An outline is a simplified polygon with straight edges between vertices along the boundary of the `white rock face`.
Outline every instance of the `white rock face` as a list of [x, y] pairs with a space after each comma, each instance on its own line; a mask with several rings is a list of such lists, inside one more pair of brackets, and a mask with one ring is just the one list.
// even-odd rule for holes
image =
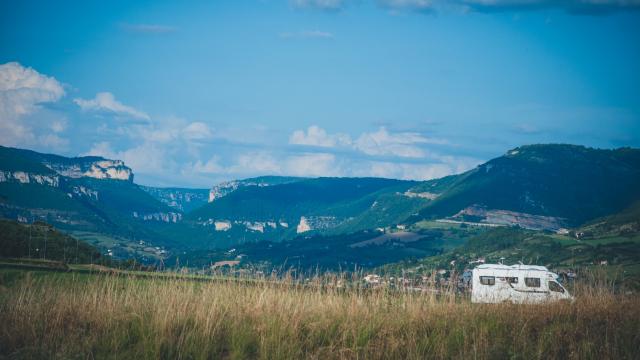
[[253, 222], [245, 221], [243, 222], [242, 222], [248, 230], [255, 231], [262, 233], [264, 233], [265, 222]]
[[99, 161], [91, 165], [90, 169], [82, 174], [84, 176], [91, 177], [99, 179], [105, 179], [130, 180], [132, 177], [132, 173], [130, 168], [124, 166], [124, 162], [117, 160], [106, 160], [102, 161]]
[[76, 195], [80, 196], [84, 196], [96, 201], [99, 200], [98, 193], [97, 191], [83, 186], [73, 186], [73, 191]]
[[229, 194], [241, 187], [254, 186], [262, 187], [271, 186], [269, 183], [258, 180], [259, 181], [247, 180], [234, 180], [221, 183], [212, 187], [209, 193], [209, 202], [212, 202]]
[[212, 187], [209, 193], [209, 198], [208, 202], [212, 202], [217, 199], [221, 198], [234, 191], [237, 190], [240, 185], [239, 181], [230, 181], [228, 182], [224, 182]]
[[296, 229], [297, 233], [301, 233], [313, 230], [324, 230], [336, 227], [340, 224], [342, 220], [337, 218], [333, 216], [302, 216], [298, 225]]
[[17, 171], [13, 172], [9, 171], [0, 171], [0, 182], [7, 182], [32, 183], [48, 186], [55, 187], [59, 187], [60, 183], [60, 178], [56, 175], [44, 175], [24, 172], [22, 171]]
[[82, 158], [79, 159], [80, 163], [71, 165], [59, 163], [45, 163], [43, 164], [55, 171], [59, 174], [68, 177], [75, 178], [88, 177], [100, 179], [112, 179], [129, 181], [133, 181], [133, 174], [131, 169], [125, 165], [123, 161], [119, 160], [102, 160], [83, 162]]
[[418, 193], [409, 191], [407, 191], [402, 195], [412, 198], [422, 198], [430, 200], [433, 200], [437, 198], [439, 194], [437, 194], [429, 192], [422, 192]]
[[307, 221], [307, 220], [304, 216], [300, 218], [300, 221], [298, 225], [297, 224], [296, 232], [299, 233], [297, 234], [306, 232], [312, 230], [310, 226]]
[[473, 205], [462, 210], [450, 218], [454, 220], [460, 220], [465, 214], [482, 218], [479, 223], [500, 226], [512, 226], [517, 225], [523, 228], [534, 230], [542, 230], [557, 231], [566, 226], [566, 219], [558, 217], [551, 217], [498, 209], [488, 209], [479, 205]]
[[230, 221], [215, 221], [214, 224], [215, 230], [218, 231], [228, 231], [230, 228], [231, 230], [232, 225]]
[[289, 226], [290, 225], [286, 222], [282, 222], [282, 221], [279, 223], [281, 227], [288, 228]]
[[158, 221], [176, 223], [182, 219], [182, 214], [178, 213], [170, 212], [166, 213], [162, 212], [153, 213], [141, 214], [136, 211], [132, 214], [134, 218], [140, 218], [145, 221]]

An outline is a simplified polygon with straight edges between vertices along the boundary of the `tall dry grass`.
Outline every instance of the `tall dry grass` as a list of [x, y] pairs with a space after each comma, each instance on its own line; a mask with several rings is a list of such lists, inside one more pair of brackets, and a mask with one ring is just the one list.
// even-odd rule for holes
[[581, 287], [576, 302], [541, 305], [475, 305], [450, 293], [438, 296], [386, 290], [367, 291], [357, 288], [343, 290], [328, 286], [305, 287], [291, 286], [286, 281], [244, 284], [236, 283], [141, 279], [107, 276], [54, 275], [41, 277], [24, 276], [5, 285], [0, 296], [0, 358], [70, 358], [173, 359], [266, 358], [273, 359], [390, 358], [541, 359], [558, 358], [581, 359], [637, 359], [640, 353], [640, 301], [637, 297], [615, 294], [607, 287]]

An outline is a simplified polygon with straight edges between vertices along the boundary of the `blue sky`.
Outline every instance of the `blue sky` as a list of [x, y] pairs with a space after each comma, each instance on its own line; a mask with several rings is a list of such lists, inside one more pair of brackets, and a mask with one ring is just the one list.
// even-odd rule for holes
[[223, 180], [268, 174], [311, 176], [379, 176], [412, 179], [426, 179], [463, 171], [522, 144], [558, 142], [608, 148], [640, 145], [640, 0], [592, 0], [570, 1], [526, 0], [424, 0], [136, 1], [0, 1], [0, 110], [0, 144], [76, 156], [90, 154], [122, 159], [135, 170], [137, 182], [150, 185], [208, 186]]

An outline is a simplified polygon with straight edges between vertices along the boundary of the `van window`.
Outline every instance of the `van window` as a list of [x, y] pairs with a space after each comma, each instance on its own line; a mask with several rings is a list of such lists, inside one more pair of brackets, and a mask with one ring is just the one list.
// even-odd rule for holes
[[525, 285], [528, 287], [540, 287], [540, 278], [531, 278], [525, 277]]
[[495, 285], [495, 277], [493, 276], [480, 276], [480, 281], [482, 285]]
[[508, 282], [508, 283], [515, 284], [519, 283], [518, 282], [518, 278], [516, 277], [508, 277], [506, 278]]
[[549, 281], [549, 288], [551, 291], [563, 293], [566, 291], [556, 282], [554, 281]]

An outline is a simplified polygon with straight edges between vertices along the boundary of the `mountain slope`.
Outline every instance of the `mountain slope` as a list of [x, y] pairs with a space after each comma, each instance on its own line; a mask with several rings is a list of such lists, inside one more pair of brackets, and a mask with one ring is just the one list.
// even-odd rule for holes
[[12, 221], [0, 219], [0, 257], [5, 258], [28, 258], [54, 260], [71, 263], [83, 263], [98, 262], [102, 254], [94, 247], [67, 235], [59, 232], [51, 226], [45, 223], [39, 222], [32, 224], [22, 224]]
[[132, 182], [133, 172], [120, 161], [94, 157], [67, 158], [55, 155], [40, 154], [32, 151], [0, 147], [0, 217], [31, 222], [38, 220], [48, 222], [65, 231], [78, 231], [102, 234], [107, 236], [143, 239], [149, 242], [169, 243], [175, 240], [164, 237], [161, 232], [154, 230], [153, 222], [169, 222], [174, 223], [180, 220], [181, 214], [161, 203]]
[[417, 183], [408, 181], [374, 178], [318, 178], [314, 179], [298, 179], [297, 181], [268, 186], [244, 186], [188, 214], [187, 219], [198, 223], [215, 221], [228, 223], [231, 227], [238, 222], [256, 224], [261, 228], [259, 232], [264, 232], [266, 224], [271, 224], [271, 228], [281, 230], [278, 235], [287, 234], [294, 230], [293, 234], [313, 230], [325, 230], [333, 228], [348, 221], [370, 208], [375, 202], [377, 197], [385, 194], [405, 191]]
[[471, 207], [477, 210], [468, 213], [487, 216], [477, 209], [492, 210], [504, 210], [517, 213], [561, 218], [569, 226], [575, 226], [592, 219], [614, 213], [621, 210], [640, 197], [640, 150], [625, 148], [613, 150], [602, 150], [570, 145], [531, 145], [517, 148], [500, 157], [487, 162], [466, 173], [450, 178], [444, 190], [420, 212], [420, 218], [433, 218], [453, 216]]
[[[67, 158], [0, 146], [0, 217], [24, 221], [42, 220], [118, 254], [156, 259], [179, 254], [201, 258], [200, 253], [244, 245], [263, 240], [277, 243], [293, 239], [296, 245], [282, 245], [289, 255], [305, 258], [304, 264], [315, 264], [314, 256], [324, 253], [323, 267], [335, 251], [346, 246], [344, 239], [361, 233], [376, 238], [373, 229], [384, 228], [386, 232], [407, 229], [412, 233], [439, 227], [442, 223], [428, 220], [515, 225], [531, 229], [559, 230], [564, 227], [576, 227], [589, 221], [574, 233], [598, 234], [598, 241], [619, 241], [626, 228], [637, 229], [637, 221], [626, 221], [637, 216], [637, 206], [630, 206], [640, 198], [640, 149], [601, 150], [569, 145], [532, 145], [518, 148], [462, 174], [421, 182], [374, 178], [325, 178], [263, 177], [232, 181], [217, 185], [210, 190], [142, 187], [133, 183], [133, 172], [120, 161], [93, 157]], [[408, 256], [427, 256], [444, 247], [418, 242], [410, 246], [402, 242], [392, 242], [399, 245], [347, 249], [343, 261], [378, 265], [385, 259], [396, 261]], [[460, 225], [456, 238], [465, 239], [469, 232]], [[260, 259], [261, 244], [253, 250], [253, 258]], [[607, 217], [629, 207], [627, 213]], [[395, 251], [382, 256], [375, 252]]]
[[209, 194], [210, 190], [208, 189], [171, 188], [164, 188], [145, 186], [140, 185], [140, 188], [164, 204], [178, 211], [187, 213], [204, 205], [208, 202]]

